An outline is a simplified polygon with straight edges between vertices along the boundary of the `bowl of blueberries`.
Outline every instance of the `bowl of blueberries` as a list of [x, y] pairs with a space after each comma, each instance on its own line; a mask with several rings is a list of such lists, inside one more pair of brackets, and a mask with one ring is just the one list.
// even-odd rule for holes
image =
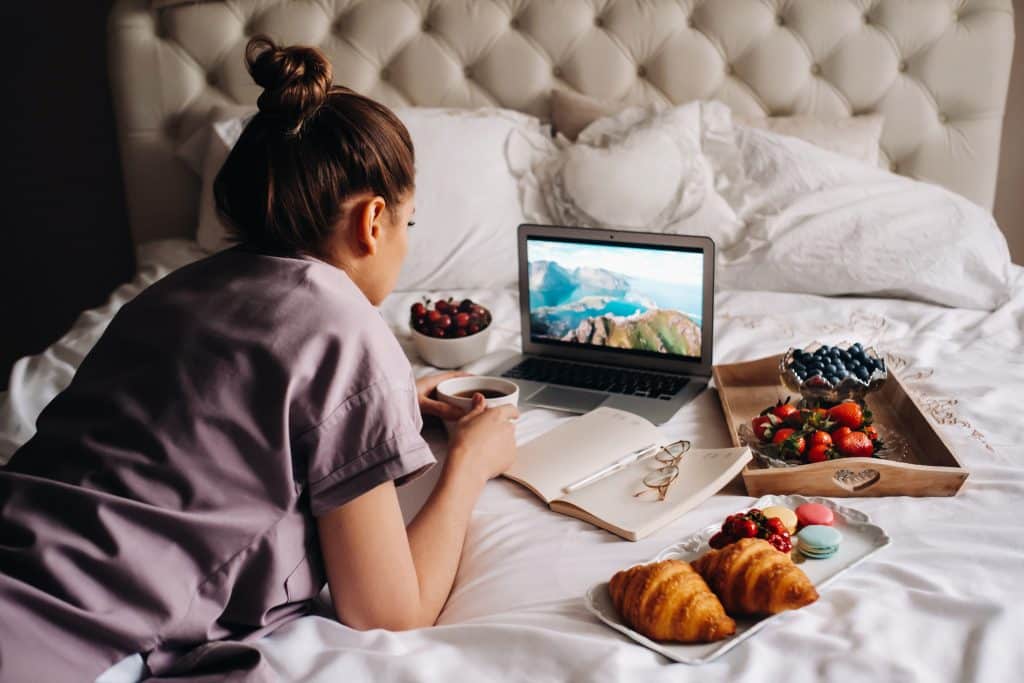
[[871, 347], [865, 348], [858, 342], [850, 344], [845, 343], [829, 346], [815, 342], [803, 349], [789, 349], [780, 362], [780, 371], [784, 384], [791, 390], [800, 394], [807, 402], [835, 403], [848, 399], [862, 401], [866, 394], [879, 388], [888, 377], [884, 359]]

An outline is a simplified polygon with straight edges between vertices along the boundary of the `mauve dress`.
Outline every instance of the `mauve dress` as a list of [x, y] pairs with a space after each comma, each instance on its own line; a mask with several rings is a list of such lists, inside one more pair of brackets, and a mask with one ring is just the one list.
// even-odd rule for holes
[[68, 386], [41, 413], [35, 434], [0, 471], [0, 681], [89, 681], [129, 654], [142, 652], [152, 675], [162, 677], [254, 677], [265, 668], [257, 652], [236, 642], [268, 631], [305, 612], [325, 582], [314, 519], [390, 479], [402, 483], [435, 462], [420, 432], [422, 425], [411, 367], [383, 318], [342, 270], [311, 258], [260, 253], [243, 245], [184, 267], [154, 284], [120, 310]]

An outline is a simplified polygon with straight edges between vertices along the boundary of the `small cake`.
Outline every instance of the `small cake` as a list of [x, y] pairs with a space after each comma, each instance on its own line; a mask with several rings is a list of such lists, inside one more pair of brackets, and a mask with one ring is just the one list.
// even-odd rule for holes
[[830, 526], [818, 525], [812, 525], [802, 528], [798, 535], [798, 550], [805, 556], [812, 559], [824, 559], [832, 557], [838, 550], [843, 537], [839, 531]]
[[826, 506], [815, 503], [806, 503], [797, 507], [795, 512], [800, 528], [813, 525], [832, 526], [834, 519], [833, 511]]
[[776, 518], [780, 520], [786, 528], [791, 535], [796, 532], [798, 521], [797, 515], [790, 509], [783, 506], [770, 506], [761, 510], [766, 518]]

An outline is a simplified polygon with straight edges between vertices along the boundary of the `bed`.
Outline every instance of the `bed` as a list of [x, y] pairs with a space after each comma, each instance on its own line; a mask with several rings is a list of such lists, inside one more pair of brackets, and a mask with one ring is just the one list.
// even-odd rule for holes
[[[0, 462], [32, 434], [35, 416], [65, 384], [119, 307], [157, 278], [208, 253], [194, 238], [203, 193], [201, 175], [183, 159], [182, 150], [214, 109], [252, 103], [257, 93], [246, 78], [239, 55], [247, 36], [265, 30], [285, 42], [321, 44], [335, 63], [335, 79], [396, 107], [505, 108], [548, 120], [556, 86], [599, 99], [676, 103], [715, 99], [746, 116], [803, 114], [823, 119], [880, 112], [885, 116], [877, 156], [884, 173], [924, 180], [967, 199], [975, 210], [991, 209], [1012, 43], [1012, 9], [1009, 1], [795, 1], [722, 0], [702, 3], [629, 0], [578, 2], [429, 0], [161, 2], [118, 0], [110, 17], [110, 60], [130, 216], [140, 270], [104, 307], [83, 313], [70, 332], [40, 355], [18, 361], [1, 400]], [[1024, 665], [1018, 634], [1024, 629], [1024, 523], [1018, 510], [1024, 498], [1024, 426], [1018, 406], [1024, 383], [1024, 268], [1008, 265], [999, 272], [1001, 294], [987, 305], [942, 305], [941, 297], [974, 288], [951, 267], [946, 290], [929, 297], [846, 291], [847, 296], [823, 296], [821, 292], [723, 286], [716, 294], [715, 363], [732, 362], [776, 353], [790, 345], [855, 339], [882, 348], [971, 474], [963, 490], [952, 498], [864, 498], [853, 504], [886, 529], [893, 544], [825, 590], [819, 603], [789, 615], [713, 663], [697, 667], [674, 664], [600, 624], [583, 606], [586, 588], [752, 502], [736, 484], [645, 540], [629, 543], [582, 522], [552, 513], [530, 493], [505, 480], [488, 483], [473, 516], [456, 583], [436, 628], [402, 633], [353, 631], [324, 616], [306, 616], [255, 642], [280, 680], [929, 680], [1017, 680]], [[481, 281], [428, 280], [395, 293], [380, 307], [421, 374], [427, 371], [408, 343], [407, 307], [425, 295], [470, 296], [489, 305], [496, 319], [487, 356], [469, 369], [482, 371], [519, 347], [518, 306], [514, 289]], [[667, 436], [714, 448], [730, 442], [713, 388], [661, 427]], [[522, 440], [568, 418], [552, 410], [526, 410], [517, 431]], [[429, 474], [401, 492], [404, 513], [412, 515], [434, 482]], [[426, 434], [438, 458], [444, 457], [445, 433], [435, 425]]]

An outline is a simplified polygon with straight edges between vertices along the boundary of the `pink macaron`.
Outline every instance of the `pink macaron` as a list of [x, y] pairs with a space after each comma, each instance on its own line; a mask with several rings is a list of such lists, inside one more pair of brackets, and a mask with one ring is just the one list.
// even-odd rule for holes
[[832, 526], [834, 519], [834, 515], [831, 509], [823, 505], [815, 503], [807, 503], [798, 506], [795, 510], [799, 526], [802, 527], [814, 525]]

